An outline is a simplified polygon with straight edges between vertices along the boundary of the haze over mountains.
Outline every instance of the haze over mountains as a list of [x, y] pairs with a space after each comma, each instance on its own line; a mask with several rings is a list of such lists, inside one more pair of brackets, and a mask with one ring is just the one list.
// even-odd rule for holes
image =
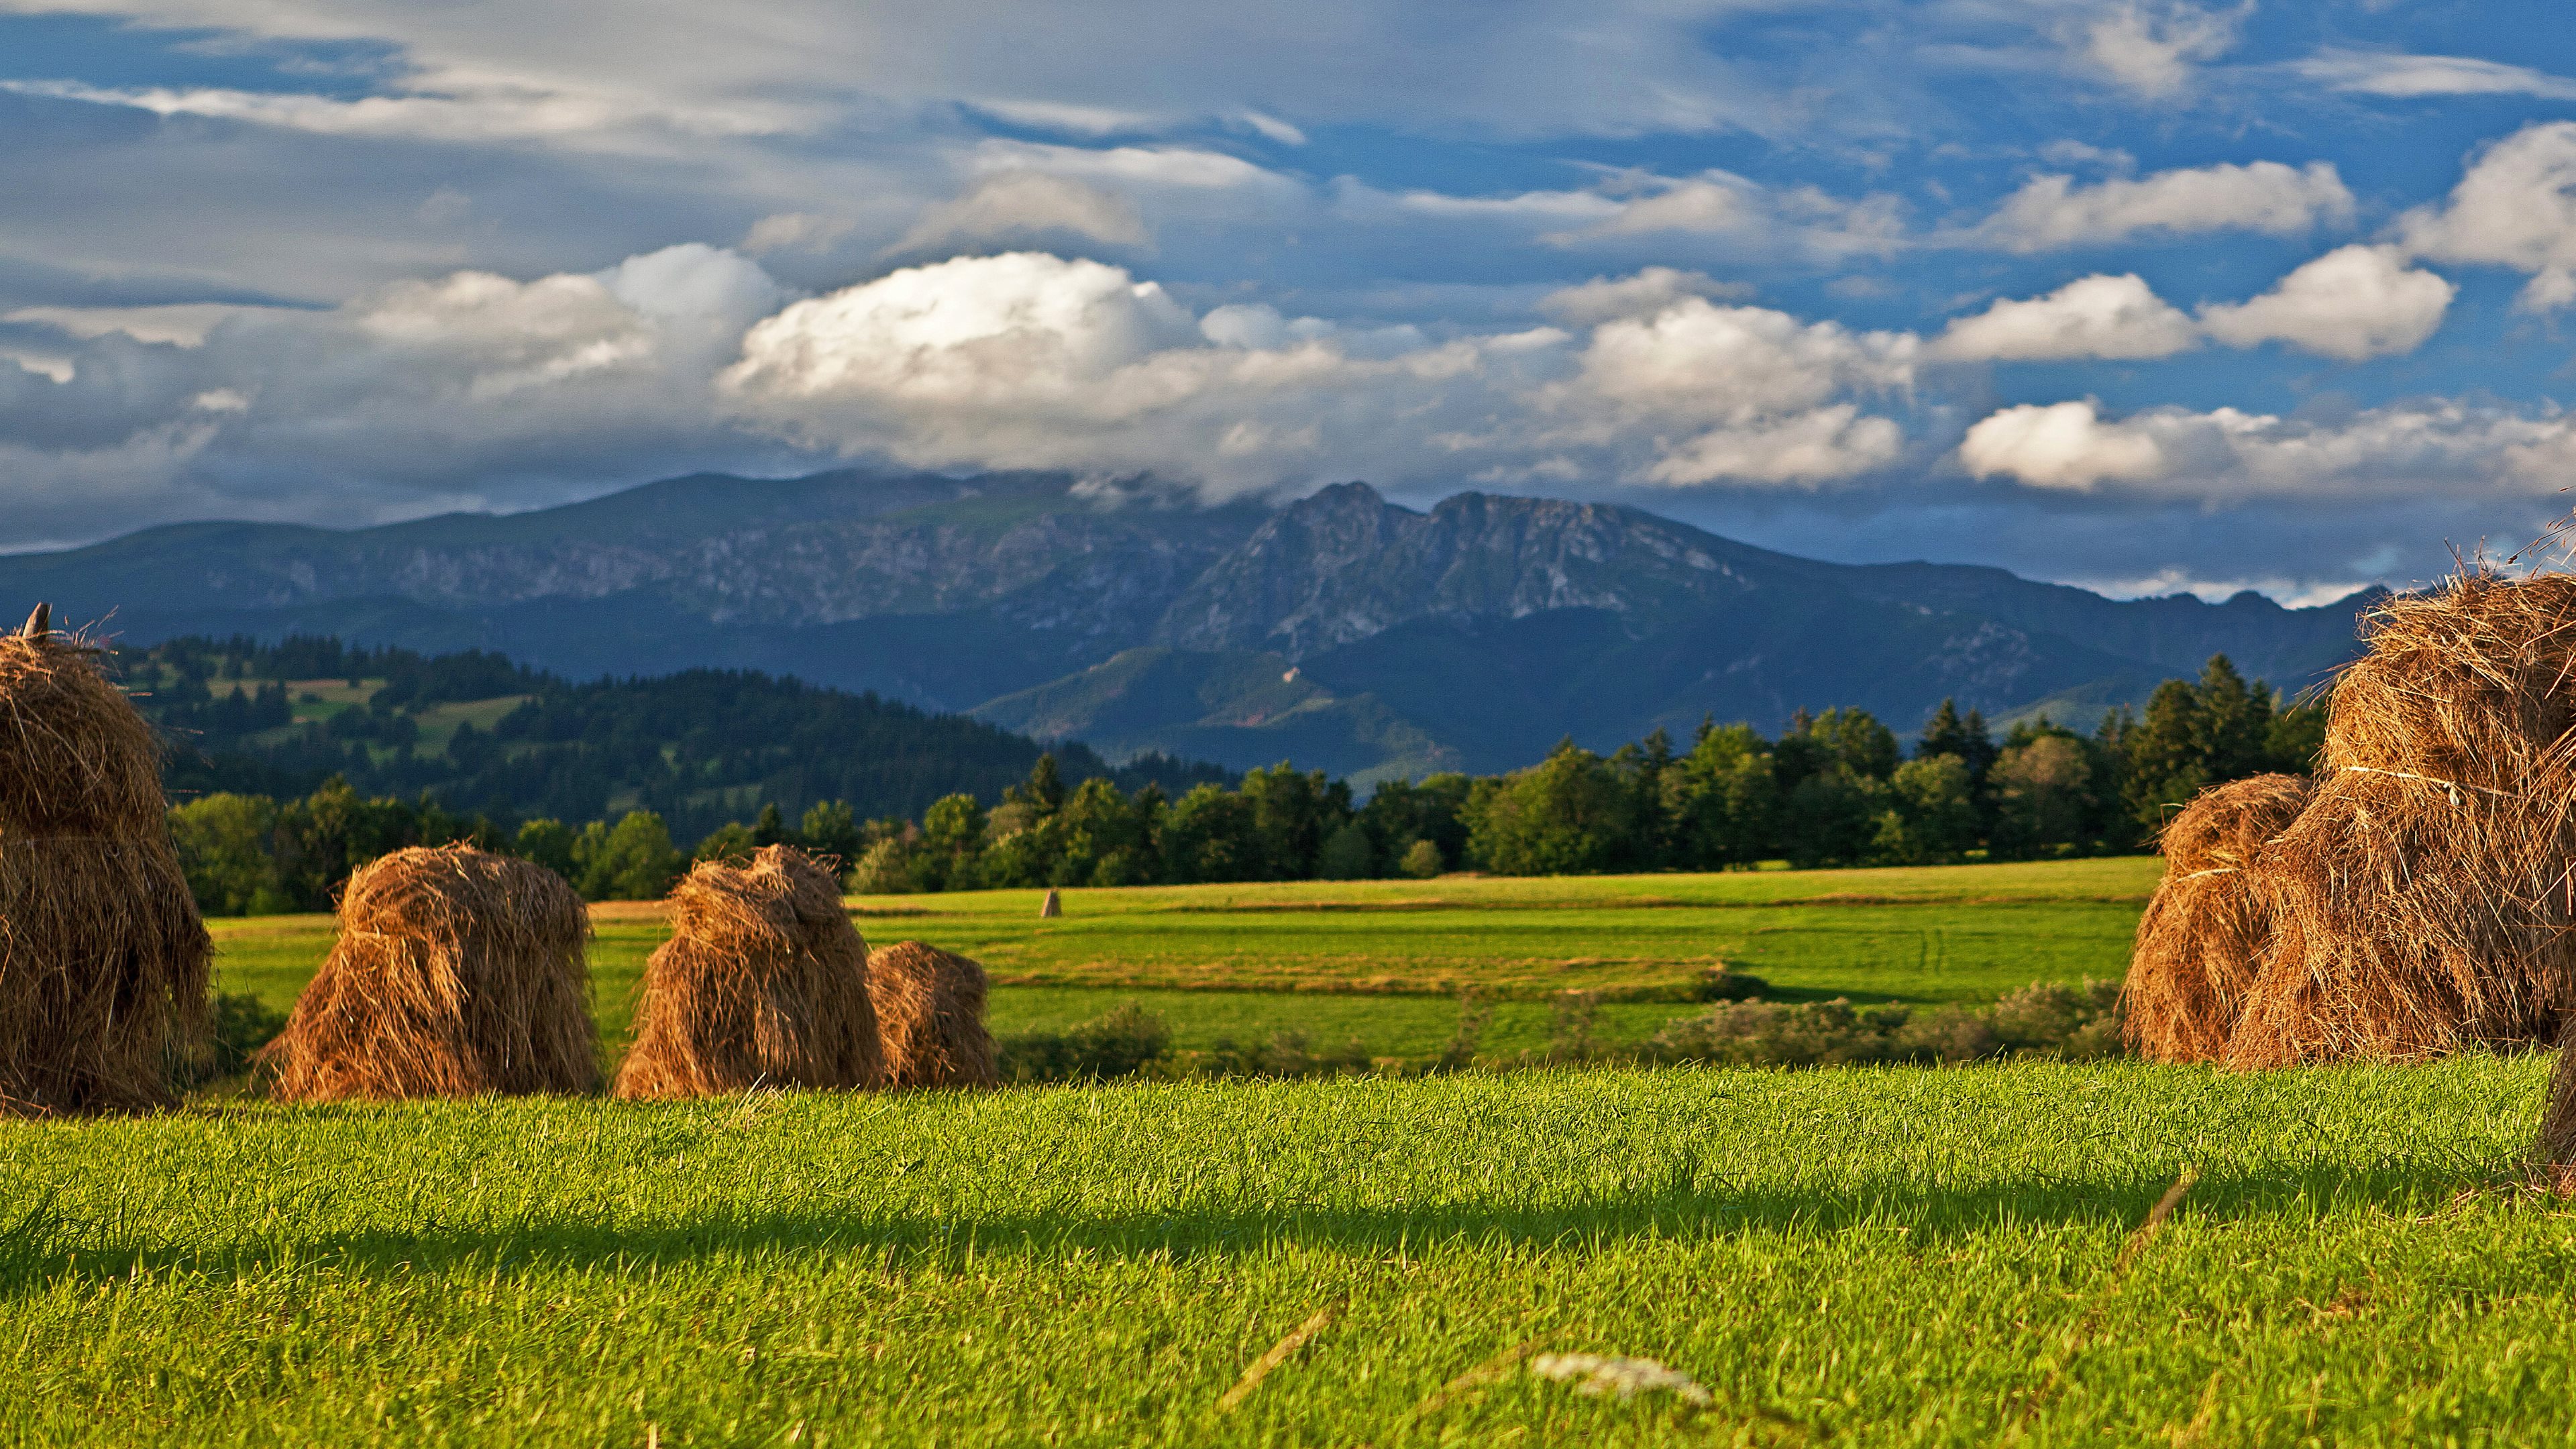
[[962, 712], [1044, 738], [1080, 737], [1115, 759], [1150, 748], [1242, 768], [1283, 759], [1367, 779], [1436, 769], [1505, 770], [1532, 761], [1563, 735], [1603, 748], [1661, 725], [1683, 738], [1705, 714], [1774, 730], [1796, 709], [1856, 704], [1908, 732], [1946, 695], [2000, 718], [2043, 707], [2080, 724], [2225, 651], [2248, 673], [2296, 690], [2352, 653], [2356, 599], [2292, 610], [2250, 592], [2215, 606], [2187, 596], [2123, 602], [1978, 566], [1829, 564], [1761, 550], [1629, 507], [1465, 493], [1415, 512], [1351, 482], [1274, 510], [1246, 504], [1207, 508], [1083, 487], [1070, 474], [902, 475], [835, 473], [788, 481], [693, 475], [539, 513], [452, 516], [350, 531], [216, 522], [158, 528], [74, 551], [0, 558], [0, 587], [143, 643], [185, 633], [318, 634], [437, 652], [479, 646], [570, 675], [659, 674], [701, 665], [754, 668]]

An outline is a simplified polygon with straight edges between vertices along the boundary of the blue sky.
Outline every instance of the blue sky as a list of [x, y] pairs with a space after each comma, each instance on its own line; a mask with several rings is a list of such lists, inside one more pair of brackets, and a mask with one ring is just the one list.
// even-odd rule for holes
[[1830, 558], [1976, 561], [2124, 593], [2258, 588], [2292, 601], [2438, 573], [2456, 546], [2518, 547], [2576, 502], [2576, 417], [2565, 415], [2576, 304], [2576, 27], [2543, 5], [2036, 0], [1240, 5], [891, 6], [181, 0], [39, 6], [0, 4], [0, 548], [64, 545], [180, 518], [263, 518], [346, 526], [461, 508], [538, 507], [700, 467], [783, 473], [840, 465], [1067, 468], [1120, 488], [1143, 476], [1208, 497], [1293, 494], [1355, 476], [1416, 502], [1468, 487], [1629, 501], [1767, 545]]

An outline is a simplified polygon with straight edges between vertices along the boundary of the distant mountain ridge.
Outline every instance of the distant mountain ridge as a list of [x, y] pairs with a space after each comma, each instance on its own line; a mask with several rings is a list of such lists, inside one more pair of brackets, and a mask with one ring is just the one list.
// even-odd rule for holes
[[2225, 651], [2248, 673], [2300, 689], [2353, 653], [2356, 599], [2292, 610], [2249, 592], [2215, 606], [2187, 596], [2123, 602], [1989, 568], [1939, 564], [1841, 565], [1777, 554], [1624, 506], [1462, 492], [1420, 512], [1348, 482], [1279, 508], [1190, 506], [1087, 489], [1067, 474], [929, 475], [841, 472], [788, 481], [686, 476], [539, 513], [448, 516], [354, 531], [237, 523], [161, 527], [74, 551], [0, 558], [0, 590], [148, 642], [185, 633], [319, 634], [430, 651], [483, 647], [572, 676], [657, 675], [697, 666], [753, 668], [977, 716], [1043, 738], [1080, 737], [1115, 758], [1151, 749], [1243, 767], [1280, 759], [1370, 778], [1442, 768], [1501, 770], [1529, 762], [1562, 735], [1604, 747], [1661, 725], [1683, 735], [1705, 715], [1776, 729], [1794, 709], [1856, 704], [1910, 731], [1944, 695], [1999, 718], [2048, 706], [2067, 717], [2138, 700], [2157, 682]]

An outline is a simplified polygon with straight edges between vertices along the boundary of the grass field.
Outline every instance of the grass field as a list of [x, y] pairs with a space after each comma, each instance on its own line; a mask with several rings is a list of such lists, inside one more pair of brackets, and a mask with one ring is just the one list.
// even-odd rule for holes
[[[297, 1111], [258, 1106], [120, 1122], [0, 1126], [0, 1444], [977, 1445], [1850, 1443], [1864, 1445], [2560, 1443], [2576, 1391], [2576, 1218], [2507, 1184], [2535, 1116], [2545, 1063], [2470, 1058], [2425, 1068], [2313, 1070], [2248, 1078], [2119, 1064], [1767, 1073], [1682, 1070], [1013, 1090], [974, 1097], [769, 1096], [679, 1106], [526, 1100]], [[1665, 1392], [1597, 1399], [1523, 1371], [1516, 1352], [1650, 1356], [1706, 1387], [1705, 1410]], [[1214, 1406], [1275, 1343], [1324, 1320], [1227, 1414]], [[2187, 1167], [2199, 1176], [2159, 1234], [2136, 1230]]]
[[[1604, 992], [1603, 1036], [1635, 1040], [1685, 1008], [1676, 1004], [1699, 971], [1721, 961], [1768, 978], [1787, 998], [1983, 1002], [2031, 981], [2121, 975], [2138, 913], [2161, 868], [2153, 858], [1924, 869], [1216, 886], [1068, 892], [1064, 917], [1041, 922], [1034, 890], [862, 898], [853, 904], [871, 941], [917, 938], [982, 959], [997, 980], [991, 1020], [999, 1032], [1060, 1027], [1132, 998], [1165, 1015], [1184, 1049], [1291, 1027], [1330, 1042], [1356, 1036], [1376, 1055], [1427, 1055], [1452, 1033], [1457, 989], [1471, 984], [1505, 996], [1483, 1046], [1499, 1054], [1539, 1045], [1550, 1017], [1546, 996], [1572, 987]], [[215, 922], [222, 987], [288, 1006], [329, 946], [329, 919], [317, 916]], [[623, 1043], [643, 960], [666, 933], [655, 907], [600, 906], [593, 958], [597, 1015], [613, 1051]]]

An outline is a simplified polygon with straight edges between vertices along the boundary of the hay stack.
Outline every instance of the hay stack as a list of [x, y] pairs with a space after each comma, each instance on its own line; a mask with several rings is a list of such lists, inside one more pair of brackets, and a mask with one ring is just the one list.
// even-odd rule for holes
[[2576, 905], [2568, 868], [2576, 856], [2576, 602], [2576, 578], [2551, 574], [2516, 580], [2470, 569], [2434, 593], [2393, 599], [2375, 609], [2365, 628], [2370, 652], [2337, 681], [2314, 800], [2267, 855], [2282, 917], [2271, 954], [2248, 996], [2225, 1060], [2240, 1069], [2347, 1058], [2409, 1060], [2471, 1044], [2555, 1040], [2576, 983], [2568, 936]]
[[127, 697], [99, 672], [102, 648], [49, 629], [49, 611], [40, 604], [22, 631], [0, 636], [0, 1116], [146, 1109], [171, 1103], [173, 1071], [201, 1051], [207, 1024], [211, 945], [171, 845], [153, 735]]
[[877, 1018], [870, 999], [866, 948], [843, 907], [836, 873], [793, 847], [763, 847], [747, 867], [712, 860], [698, 865], [671, 892], [673, 936], [650, 957], [637, 1013], [637, 1042], [617, 1078], [616, 1094], [626, 1098], [678, 1098], [771, 1087], [865, 1088], [880, 1085], [884, 1075]]
[[282, 1034], [260, 1054], [278, 1070], [277, 1094], [288, 1101], [587, 1092], [599, 1083], [595, 1032], [587, 1004], [587, 912], [563, 879], [530, 862], [457, 845], [399, 850], [358, 870], [345, 888], [339, 906], [340, 934], [324, 964], [299, 999]]
[[878, 1018], [888, 1087], [992, 1087], [999, 1083], [994, 1047], [984, 1021], [988, 982], [980, 963], [914, 940], [868, 953], [870, 995]]
[[2311, 781], [2277, 773], [2240, 780], [2205, 791], [2171, 819], [2159, 835], [2166, 873], [2140, 921], [2132, 963], [2124, 989], [2124, 1035], [2141, 1056], [2164, 1062], [2215, 1061], [2224, 1053], [2262, 956], [2274, 938], [2275, 906], [2267, 879], [2267, 844], [2298, 816], [2310, 797]]

